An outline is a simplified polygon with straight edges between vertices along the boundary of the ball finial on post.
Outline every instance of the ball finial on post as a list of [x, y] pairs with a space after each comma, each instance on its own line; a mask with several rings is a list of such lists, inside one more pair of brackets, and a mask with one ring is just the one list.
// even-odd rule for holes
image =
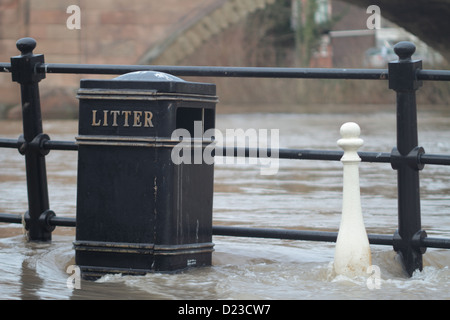
[[362, 146], [363, 140], [359, 137], [360, 133], [360, 129], [359, 125], [353, 122], [348, 122], [341, 126], [340, 132], [343, 138], [338, 140], [338, 145], [344, 150], [344, 154], [341, 159], [344, 165], [343, 176], [343, 192], [342, 215], [338, 236], [336, 243], [334, 262], [334, 269], [337, 274], [342, 274], [350, 276], [365, 273], [367, 269], [371, 264], [371, 255], [369, 243], [363, 220], [360, 198], [359, 173], [358, 165], [361, 160], [356, 151]]
[[17, 49], [21, 52], [22, 56], [30, 54], [32, 54], [36, 46], [36, 42], [35, 39], [28, 37], [20, 39], [16, 42], [16, 45]]
[[414, 44], [410, 42], [406, 41], [401, 41], [394, 46], [394, 51], [397, 55], [399, 57], [399, 61], [410, 61], [412, 56], [416, 50], [416, 48]]
[[339, 139], [337, 143], [344, 150], [344, 154], [340, 161], [360, 161], [357, 151], [363, 144], [363, 140], [359, 137], [360, 133], [360, 129], [359, 125], [353, 122], [347, 122], [342, 125], [340, 129], [340, 133], [343, 139]]

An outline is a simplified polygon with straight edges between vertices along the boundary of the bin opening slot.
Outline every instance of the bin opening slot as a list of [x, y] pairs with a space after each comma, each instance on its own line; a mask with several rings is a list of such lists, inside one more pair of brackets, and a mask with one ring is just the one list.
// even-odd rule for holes
[[188, 130], [191, 136], [194, 137], [195, 132], [194, 131], [195, 122], [201, 122], [202, 128], [202, 135], [206, 130], [214, 128], [215, 123], [214, 122], [215, 119], [214, 114], [214, 110], [203, 108], [186, 108], [182, 107], [177, 109], [176, 122], [176, 129], [181, 129], [182, 128]]

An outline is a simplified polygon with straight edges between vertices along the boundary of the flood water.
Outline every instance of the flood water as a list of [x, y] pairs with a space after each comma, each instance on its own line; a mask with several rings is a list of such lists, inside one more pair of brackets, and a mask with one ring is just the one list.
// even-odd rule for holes
[[[424, 270], [407, 278], [391, 246], [372, 245], [372, 263], [380, 268], [381, 279], [378, 287], [368, 287], [369, 275], [352, 278], [334, 275], [332, 269], [334, 243], [214, 236], [213, 266], [188, 270], [175, 274], [152, 273], [145, 276], [108, 275], [94, 282], [81, 280], [81, 288], [70, 288], [66, 283], [71, 273], [66, 269], [74, 263], [74, 229], [61, 227], [54, 229], [52, 243], [29, 243], [24, 237], [21, 225], [0, 223], [0, 299], [293, 299], [450, 299], [450, 250], [428, 248], [424, 256]], [[260, 175], [260, 164], [219, 164], [215, 166], [214, 224], [239, 226], [337, 231], [340, 223], [342, 190], [342, 164], [338, 161], [280, 160], [278, 173], [274, 175]], [[340, 138], [339, 129], [344, 122], [353, 121], [359, 123], [364, 144], [360, 151], [390, 152], [395, 143], [395, 106], [367, 107], [352, 111], [325, 113], [264, 113], [218, 114], [216, 123], [219, 130], [240, 128], [279, 129], [279, 140], [281, 148], [340, 150], [335, 142]], [[361, 200], [367, 233], [393, 234], [397, 227], [396, 174], [388, 164], [360, 163]], [[450, 238], [450, 167], [427, 165], [421, 173], [422, 215], [422, 226], [429, 236]], [[59, 216], [75, 217], [77, 153], [73, 151], [53, 151], [46, 157], [51, 209]], [[0, 154], [0, 212], [22, 214], [27, 210], [24, 159], [15, 149], [1, 149]], [[450, 154], [450, 108], [419, 108], [419, 143], [427, 153]], [[44, 121], [44, 130], [53, 140], [73, 140], [77, 133], [77, 121]], [[21, 122], [1, 121], [0, 137], [17, 138], [22, 131]]]

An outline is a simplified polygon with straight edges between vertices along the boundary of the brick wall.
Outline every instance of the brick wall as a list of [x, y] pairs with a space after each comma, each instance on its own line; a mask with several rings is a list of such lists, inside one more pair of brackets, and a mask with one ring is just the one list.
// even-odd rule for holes
[[[81, 63], [104, 64], [136, 64], [150, 47], [190, 21], [215, 4], [225, 2], [221, 0], [166, 0], [162, 2], [155, 0], [98, 0], [94, 1], [82, 0], [0, 0], [0, 62], [9, 62], [11, 56], [20, 54], [14, 45], [18, 39], [28, 36], [36, 39], [37, 43], [34, 53], [44, 53], [46, 63]], [[57, 115], [77, 103], [74, 92], [79, 85], [80, 78], [94, 77], [90, 76], [52, 74], [40, 83], [41, 103], [45, 115]], [[7, 73], [0, 73], [0, 116], [17, 116], [17, 111], [8, 111], [5, 106], [20, 104], [18, 84], [11, 82], [11, 75]], [[66, 23], [71, 14], [65, 12], [69, 5], [78, 5], [81, 10], [81, 29], [68, 30]]]
[[[0, 0], [0, 62], [9, 62], [11, 56], [19, 54], [15, 46], [17, 39], [28, 36], [34, 38], [38, 41], [35, 52], [44, 54], [46, 63], [126, 64], [153, 63], [158, 64], [176, 64], [189, 52], [196, 52], [193, 44], [197, 45], [209, 37], [217, 34], [245, 17], [246, 13], [255, 11], [276, 0], [94, 0]], [[78, 102], [74, 96], [81, 78], [111, 78], [115, 76], [85, 75], [48, 74], [46, 79], [40, 83], [42, 109], [45, 117], [72, 114], [76, 115]], [[20, 104], [20, 94], [18, 84], [11, 82], [11, 75], [7, 73], [0, 73], [0, 117], [20, 117], [20, 107], [9, 109]], [[355, 45], [344, 40], [332, 43], [335, 47], [334, 65], [349, 65], [348, 58], [360, 57], [363, 53], [355, 52]], [[65, 23], [71, 14], [65, 11], [71, 5], [78, 5], [81, 10], [81, 30], [70, 30]], [[354, 13], [352, 8], [348, 13], [353, 17], [344, 21], [353, 21], [359, 25], [344, 27], [360, 29], [367, 16], [360, 10]], [[157, 56], [162, 49], [164, 55]], [[170, 43], [175, 34], [176, 40]], [[336, 5], [336, 10], [342, 9]]]

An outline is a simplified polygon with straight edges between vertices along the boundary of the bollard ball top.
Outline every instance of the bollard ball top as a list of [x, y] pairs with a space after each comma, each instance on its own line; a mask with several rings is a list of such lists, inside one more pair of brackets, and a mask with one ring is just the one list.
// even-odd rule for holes
[[414, 44], [410, 42], [406, 41], [401, 41], [394, 46], [394, 51], [398, 56], [400, 61], [404, 61], [411, 60], [411, 56], [413, 55], [416, 50], [416, 48]]
[[360, 135], [360, 128], [358, 124], [353, 122], [347, 122], [342, 125], [340, 129], [340, 133], [343, 139], [344, 138], [358, 138]]
[[337, 141], [338, 146], [344, 150], [344, 154], [341, 159], [342, 162], [357, 162], [362, 161], [357, 153], [358, 148], [360, 148], [363, 144], [363, 139], [359, 138], [360, 133], [360, 129], [359, 125], [353, 122], [348, 122], [341, 125], [340, 131], [342, 138]]
[[20, 39], [16, 42], [16, 46], [19, 51], [20, 51], [22, 55], [32, 54], [32, 52], [35, 48], [36, 47], [36, 43], [35, 39], [28, 37]]

